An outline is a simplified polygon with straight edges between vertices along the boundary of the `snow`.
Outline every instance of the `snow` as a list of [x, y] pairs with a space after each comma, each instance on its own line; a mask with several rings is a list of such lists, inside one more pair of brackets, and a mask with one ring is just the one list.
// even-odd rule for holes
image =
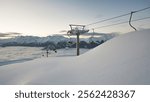
[[[46, 57], [46, 51], [41, 49], [43, 49], [43, 47], [29, 47], [17, 46], [13, 46], [11, 47], [0, 47], [0, 66], [14, 63], [18, 63], [26, 61], [32, 60], [37, 58]], [[76, 54], [76, 49], [74, 48], [67, 48], [69, 49], [65, 48], [67, 49], [57, 49], [57, 53], [56, 53], [53, 51], [49, 51], [49, 57], [58, 57], [71, 56], [75, 56]], [[90, 49], [86, 49], [82, 48], [80, 50], [81, 55], [82, 54], [89, 50]]]
[[26, 62], [14, 64], [9, 65], [1, 66], [0, 71], [0, 84], [59, 84], [63, 85], [63, 84], [67, 85], [71, 84], [98, 84], [98, 85], [102, 84], [113, 85], [115, 84], [120, 85], [125, 84], [130, 85], [143, 84], [141, 85], [150, 84], [150, 53], [149, 55], [150, 49], [150, 29], [146, 29], [148, 30], [145, 30], [133, 32], [118, 36], [91, 50], [84, 54], [77, 57], [57, 57], [41, 58]]
[[16, 62], [20, 62], [30, 60], [37, 58], [40, 58], [42, 55], [43, 51], [42, 50], [41, 51], [42, 47], [23, 47], [19, 46], [21, 47], [0, 47], [0, 66], [3, 65], [4, 65]]

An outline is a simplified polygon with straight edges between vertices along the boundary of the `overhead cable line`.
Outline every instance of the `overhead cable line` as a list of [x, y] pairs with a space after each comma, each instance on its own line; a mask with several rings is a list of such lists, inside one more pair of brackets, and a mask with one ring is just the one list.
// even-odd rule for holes
[[[128, 13], [121, 15], [110, 18], [99, 21], [92, 23], [86, 25], [86, 26], [90, 26], [95, 24], [100, 23], [114, 19], [126, 16], [131, 14], [132, 13]], [[140, 12], [145, 10], [150, 9], [150, 7], [148, 7], [135, 11], [131, 11], [134, 13]]]
[[139, 12], [149, 9], [150, 9], [150, 7], [148, 7], [135, 11], [132, 12], [136, 12], [134, 13]]
[[125, 14], [114, 17], [103, 20], [92, 23], [85, 25], [88, 26], [93, 25], [99, 23], [100, 23], [114, 19], [119, 18], [125, 16], [130, 15], [130, 13], [126, 13], [128, 14]]
[[[97, 29], [107, 27], [118, 25], [128, 23], [130, 21], [123, 21], [125, 22], [116, 23], [108, 25], [98, 27], [94, 28], [91, 29]], [[144, 17], [146, 18], [135, 19], [137, 20], [132, 20], [132, 22], [134, 22], [146, 19], [150, 19], [150, 17]]]

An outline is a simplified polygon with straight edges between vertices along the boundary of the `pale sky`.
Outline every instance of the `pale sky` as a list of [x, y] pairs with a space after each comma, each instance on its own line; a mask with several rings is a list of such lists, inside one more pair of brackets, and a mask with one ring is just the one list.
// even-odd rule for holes
[[[150, 0], [0, 0], [0, 31], [1, 33], [14, 32], [23, 33], [23, 35], [43, 36], [47, 36], [51, 34], [56, 34], [60, 33], [61, 30], [69, 30], [69, 24], [86, 24], [84, 25], [91, 23], [105, 19], [120, 15], [131, 12], [132, 11], [141, 9], [150, 6]], [[128, 24], [122, 24], [124, 25], [120, 25], [112, 27], [103, 28], [95, 30], [97, 32], [119, 32], [123, 33], [125, 32], [132, 31], [132, 28], [129, 27]], [[114, 21], [105, 22], [100, 24], [92, 25], [88, 27], [90, 29], [96, 27], [98, 27], [111, 24], [128, 20], [129, 16], [121, 18], [117, 19], [112, 20]], [[133, 25], [139, 29], [150, 28], [150, 19], [149, 19], [137, 22], [133, 22]], [[140, 12], [134, 15], [133, 19], [137, 19], [146, 17], [150, 16], [150, 9]]]

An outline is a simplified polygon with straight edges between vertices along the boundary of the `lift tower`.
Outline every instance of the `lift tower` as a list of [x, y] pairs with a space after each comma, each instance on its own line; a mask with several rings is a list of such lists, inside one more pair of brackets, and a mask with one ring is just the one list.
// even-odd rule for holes
[[85, 30], [85, 25], [79, 25], [71, 24], [69, 25], [70, 27], [72, 29], [67, 32], [71, 35], [76, 35], [77, 36], [76, 41], [77, 57], [78, 55], [79, 57], [80, 51], [79, 49], [80, 45], [80, 40], [79, 36], [82, 34], [86, 33], [90, 30]]

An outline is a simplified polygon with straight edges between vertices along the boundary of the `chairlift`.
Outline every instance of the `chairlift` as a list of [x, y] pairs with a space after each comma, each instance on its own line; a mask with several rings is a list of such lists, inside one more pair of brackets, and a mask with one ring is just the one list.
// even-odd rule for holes
[[70, 33], [68, 30], [67, 35], [69, 39], [68, 43], [67, 41], [67, 46], [65, 47], [70, 47], [74, 44], [75, 44], [72, 40], [72, 39], [69, 33]]
[[77, 57], [78, 56], [80, 52], [79, 51], [79, 47], [80, 41], [79, 36], [83, 34], [88, 32], [90, 30], [85, 29], [85, 25], [77, 25], [71, 24], [69, 25], [71, 29], [71, 30], [68, 31], [68, 34], [72, 35], [76, 35], [77, 36], [76, 40], [77, 38], [76, 43], [77, 53]]
[[90, 38], [89, 41], [90, 44], [95, 41], [93, 41], [93, 40], [95, 32], [94, 33], [94, 28], [92, 29], [93, 31], [93, 33]]

